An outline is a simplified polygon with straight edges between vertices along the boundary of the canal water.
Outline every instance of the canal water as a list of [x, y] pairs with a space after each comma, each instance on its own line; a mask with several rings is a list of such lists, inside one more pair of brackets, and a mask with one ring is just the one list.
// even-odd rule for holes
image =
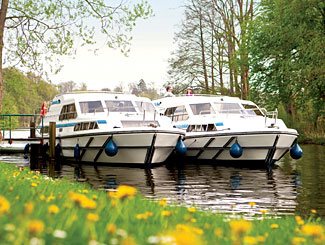
[[[303, 145], [304, 157], [299, 160], [292, 160], [288, 154], [271, 169], [264, 168], [230, 167], [212, 164], [190, 163], [184, 162], [181, 166], [173, 165], [163, 166], [150, 169], [133, 168], [83, 165], [79, 166], [63, 165], [56, 173], [57, 177], [63, 177], [73, 181], [86, 182], [96, 189], [109, 190], [123, 184], [135, 186], [146, 198], [158, 199], [167, 198], [171, 203], [189, 206], [195, 205], [202, 209], [220, 213], [240, 213], [246, 215], [260, 214], [260, 210], [267, 210], [267, 214], [284, 215], [289, 214], [304, 215], [310, 215], [313, 208], [317, 211], [317, 215], [325, 217], [325, 146], [309, 145]], [[21, 165], [28, 165], [22, 154], [21, 155], [0, 156], [0, 161]], [[42, 172], [46, 174], [47, 170], [42, 168]], [[252, 201], [257, 205], [251, 206]]]

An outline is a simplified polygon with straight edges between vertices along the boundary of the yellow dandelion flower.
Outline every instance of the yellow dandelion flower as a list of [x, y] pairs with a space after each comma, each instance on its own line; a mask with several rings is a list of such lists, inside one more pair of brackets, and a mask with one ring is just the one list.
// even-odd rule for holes
[[40, 195], [40, 200], [45, 200], [47, 198], [43, 195]]
[[32, 182], [30, 185], [32, 187], [37, 187], [37, 183]]
[[10, 208], [10, 203], [5, 197], [0, 195], [0, 216], [3, 213], [8, 212]]
[[48, 213], [55, 214], [59, 212], [59, 207], [55, 205], [50, 205], [48, 211], [50, 212]]
[[167, 205], [167, 202], [164, 198], [162, 201], [161, 199], [158, 203], [158, 205], [163, 207]]
[[92, 197], [95, 201], [96, 200], [98, 199], [97, 195], [93, 195]]
[[194, 245], [199, 245], [203, 244], [202, 240], [200, 239], [200, 235], [199, 235], [195, 232], [193, 232], [193, 230], [186, 231], [188, 230], [183, 230], [175, 232], [174, 232], [169, 235], [167, 235], [173, 239], [173, 241], [169, 244], [175, 244]]
[[40, 174], [40, 171], [35, 171], [36, 174]]
[[116, 231], [116, 225], [114, 224], [108, 224], [107, 227], [106, 227], [109, 234], [114, 234]]
[[147, 215], [143, 214], [137, 214], [136, 217], [137, 219], [141, 220], [145, 220], [149, 217]]
[[99, 216], [98, 215], [93, 213], [89, 213], [87, 216], [87, 220], [94, 222], [98, 221], [99, 220]]
[[9, 192], [13, 191], [14, 188], [11, 186], [11, 188], [10, 186], [8, 190], [11, 191]]
[[303, 219], [299, 216], [295, 216], [296, 223], [297, 222], [301, 220]]
[[81, 191], [84, 193], [88, 193], [88, 190], [84, 189], [86, 190]]
[[121, 245], [136, 245], [136, 243], [132, 237], [126, 237], [126, 238], [122, 240]]
[[263, 236], [257, 236], [256, 239], [259, 243], [264, 243], [265, 242], [267, 237]]
[[231, 228], [232, 231], [236, 234], [241, 235], [247, 233], [249, 233], [252, 227], [252, 223], [248, 221], [244, 220], [232, 220], [234, 221], [230, 221], [229, 224]]
[[36, 179], [40, 178], [39, 177], [35, 175], [31, 178]]
[[191, 213], [193, 213], [197, 210], [193, 207], [189, 208], [188, 207], [188, 211]]
[[31, 202], [26, 203], [24, 205], [26, 215], [27, 214], [29, 214], [33, 212], [34, 208], [34, 204]]
[[301, 229], [304, 234], [308, 236], [319, 237], [323, 235], [323, 227], [320, 225], [308, 224], [310, 225], [303, 225]]
[[221, 228], [217, 228], [214, 230], [214, 234], [219, 238], [221, 238], [223, 235], [223, 230]]
[[296, 223], [299, 225], [304, 225], [304, 220], [300, 220]]
[[44, 229], [44, 223], [41, 221], [37, 220], [34, 220], [30, 221], [28, 225], [28, 229], [30, 233], [41, 233]]
[[163, 216], [167, 216], [167, 217], [172, 215], [172, 212], [171, 211], [167, 211], [165, 210], [161, 212], [162, 217]]
[[244, 239], [244, 243], [247, 244], [256, 244], [257, 243], [257, 239], [255, 237], [249, 236], [245, 236]]
[[277, 224], [272, 224], [270, 227], [270, 228], [275, 229], [279, 228], [279, 225]]
[[194, 218], [193, 217], [190, 221], [193, 223], [196, 223], [197, 220]]
[[193, 232], [199, 235], [202, 235], [203, 234], [203, 230], [199, 228], [194, 228], [193, 226], [192, 230]]
[[52, 196], [52, 195], [48, 197], [46, 201], [49, 202], [52, 200], [55, 200], [55, 196]]
[[118, 187], [116, 193], [116, 198], [120, 198], [122, 199], [127, 197], [131, 198], [136, 194], [137, 190], [133, 187], [125, 185], [122, 185]]
[[268, 211], [266, 210], [260, 210], [261, 213], [264, 214], [268, 213]]
[[301, 237], [293, 237], [291, 241], [292, 244], [294, 245], [298, 245], [302, 243], [305, 243], [306, 241], [306, 239]]
[[189, 226], [188, 226], [181, 224], [177, 224], [176, 229], [180, 231], [184, 231], [189, 232], [190, 230]]
[[88, 209], [95, 209], [97, 207], [97, 203], [93, 200], [88, 198], [88, 197], [82, 194], [77, 193], [69, 192], [69, 196], [71, 200], [78, 204], [80, 207]]
[[311, 213], [316, 214], [317, 212], [314, 208], [313, 210], [312, 208]]
[[255, 206], [257, 204], [254, 202], [249, 202], [250, 207], [251, 206]]

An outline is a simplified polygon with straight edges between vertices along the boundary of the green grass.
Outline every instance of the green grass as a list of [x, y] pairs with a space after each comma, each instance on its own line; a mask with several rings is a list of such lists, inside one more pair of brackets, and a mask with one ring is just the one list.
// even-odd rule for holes
[[[53, 180], [27, 169], [19, 169], [11, 164], [0, 163], [0, 244], [196, 244], [325, 244], [325, 221], [316, 217], [315, 211], [303, 220], [294, 216], [272, 217], [266, 212], [254, 217], [250, 222], [242, 217], [235, 217], [199, 211], [194, 208], [178, 207], [164, 200], [159, 202], [145, 199], [139, 194], [133, 194], [134, 189], [130, 187], [120, 188], [118, 192], [110, 193], [91, 189], [88, 185], [77, 183], [71, 183], [64, 179]], [[252, 209], [255, 208], [252, 202]]]

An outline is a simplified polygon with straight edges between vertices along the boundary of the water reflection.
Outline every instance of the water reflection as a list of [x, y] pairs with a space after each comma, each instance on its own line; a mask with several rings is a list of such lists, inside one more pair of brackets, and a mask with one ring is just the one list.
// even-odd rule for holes
[[[325, 187], [325, 168], [324, 164], [325, 146], [311, 146], [307, 145], [303, 147], [304, 157], [296, 162], [288, 157], [283, 158], [276, 168], [270, 169], [265, 169], [230, 167], [215, 165], [185, 164], [181, 166], [170, 165], [149, 169], [118, 167], [83, 165], [71, 165], [63, 164], [55, 173], [57, 177], [64, 177], [73, 181], [86, 182], [96, 189], [105, 190], [113, 189], [122, 184], [127, 184], [138, 188], [145, 197], [156, 199], [167, 198], [174, 203], [191, 206], [195, 204], [203, 209], [208, 209], [214, 212], [253, 214], [265, 209], [270, 213], [280, 215], [297, 213], [301, 215], [310, 214], [310, 209], [316, 209], [319, 215], [325, 216], [325, 195], [323, 191]], [[39, 170], [46, 174], [46, 166], [42, 163]], [[20, 158], [16, 156], [13, 161], [22, 164]], [[255, 202], [256, 206], [251, 206], [249, 202]]]

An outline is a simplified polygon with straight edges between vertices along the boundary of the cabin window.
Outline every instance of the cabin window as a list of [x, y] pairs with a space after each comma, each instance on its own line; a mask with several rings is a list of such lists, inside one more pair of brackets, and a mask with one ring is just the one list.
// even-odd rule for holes
[[171, 117], [172, 121], [183, 121], [188, 119], [189, 117], [186, 109], [184, 105], [181, 106], [168, 108], [167, 108], [165, 112], [165, 116]]
[[240, 114], [242, 113], [242, 109], [240, 105], [237, 103], [225, 103], [215, 102], [214, 104], [218, 112], [218, 113], [227, 114]]
[[76, 125], [74, 127], [74, 131], [79, 131], [86, 130], [97, 129], [99, 128], [97, 122], [79, 122], [81, 123], [76, 123]]
[[215, 114], [215, 112], [212, 107], [210, 103], [201, 103], [197, 104], [190, 104], [191, 109], [194, 115], [200, 115], [211, 114]]
[[146, 112], [154, 113], [155, 111], [155, 109], [152, 103], [149, 102], [145, 102], [137, 101], [135, 102], [140, 112], [143, 112], [145, 109], [145, 113]]
[[64, 120], [75, 119], [77, 116], [76, 107], [74, 103], [72, 104], [64, 105], [61, 110], [60, 117], [59, 115], [59, 120]]
[[242, 104], [242, 105], [245, 109], [245, 114], [251, 115], [254, 116], [258, 115], [259, 116], [264, 116], [262, 112], [261, 112], [257, 106], [253, 105], [246, 104]]
[[101, 101], [86, 101], [84, 102], [79, 102], [81, 111], [83, 113], [89, 113], [104, 112], [104, 109], [102, 105]]
[[115, 101], [105, 101], [107, 109], [110, 111], [108, 112], [136, 112], [136, 110], [131, 101], [113, 100]]

